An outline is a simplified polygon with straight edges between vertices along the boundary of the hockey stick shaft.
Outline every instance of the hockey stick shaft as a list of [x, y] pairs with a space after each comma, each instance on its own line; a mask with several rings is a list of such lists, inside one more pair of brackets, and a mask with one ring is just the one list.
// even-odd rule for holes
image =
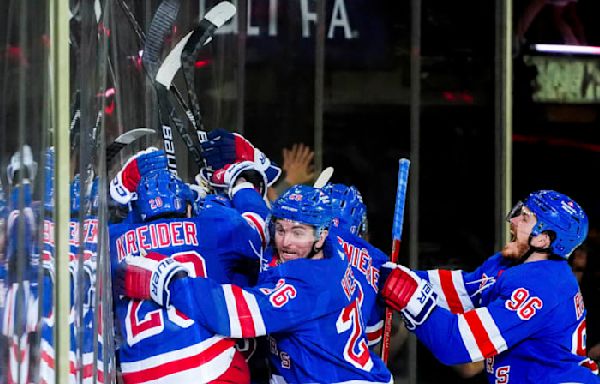
[[[124, 0], [116, 0], [128, 20], [129, 23], [137, 37], [139, 45], [143, 48], [146, 44], [146, 35], [135, 18], [134, 14]], [[193, 114], [187, 104], [184, 100], [181, 93], [174, 84], [171, 84], [170, 91], [174, 94], [177, 101], [181, 107], [185, 112], [190, 124], [195, 124]], [[152, 81], [154, 80], [144, 67], [146, 74]]]
[[[410, 163], [409, 159], [401, 158], [399, 164], [396, 200], [394, 214], [392, 232], [392, 247], [391, 262], [397, 263], [401, 243], [401, 239], [404, 216], [404, 212]], [[390, 341], [392, 325], [392, 310], [386, 307], [385, 314], [385, 318], [381, 351], [381, 357], [384, 363], [387, 363], [389, 357]]]
[[160, 4], [156, 12], [151, 21], [144, 47], [144, 52], [142, 57], [143, 63], [150, 76], [154, 78], [158, 70], [160, 53], [165, 39], [175, 22], [181, 4], [181, 0], [163, 0]]
[[198, 136], [198, 140], [202, 142], [206, 140], [206, 131], [203, 124], [202, 116], [197, 95], [194, 89], [194, 80], [195, 62], [200, 50], [211, 41], [215, 31], [228, 21], [232, 19], [236, 12], [235, 6], [231, 3], [227, 1], [221, 1], [210, 9], [194, 29], [185, 36], [181, 40], [167, 57], [157, 74], [157, 81], [170, 88], [173, 78], [179, 68], [183, 68], [183, 77], [187, 90], [188, 102], [189, 108], [186, 113], [191, 120], [193, 126], [196, 130]]
[[[168, 91], [174, 95], [177, 102], [181, 107], [190, 123], [196, 130], [200, 142], [206, 139], [206, 133], [201, 125], [201, 119], [198, 107], [194, 112], [184, 100], [182, 95], [172, 83], [173, 78], [181, 66], [181, 53], [188, 39], [197, 32], [200, 27], [205, 27], [209, 34], [200, 39], [204, 44], [209, 41], [217, 28], [222, 25], [217, 17], [216, 21], [209, 16], [210, 11], [194, 30], [186, 35], [167, 56], [162, 65], [158, 66], [158, 57], [161, 48], [156, 44], [157, 40], [163, 41], [175, 20], [179, 1], [173, 0], [164, 0], [159, 7], [152, 21], [147, 38], [129, 7], [125, 4], [124, 0], [117, 0], [137, 36], [140, 43], [144, 48], [143, 62], [146, 73], [157, 91], [160, 123], [163, 136], [165, 152], [169, 158], [169, 165], [171, 170], [176, 173], [176, 167], [172, 137], [172, 125], [174, 125], [185, 144], [193, 159], [201, 167], [205, 165], [199, 147], [195, 145], [184, 126], [182, 121], [178, 118], [176, 109]], [[223, 10], [223, 3], [212, 8], [218, 11]], [[220, 16], [222, 12], [213, 12], [212, 15]], [[188, 87], [188, 100], [195, 101], [190, 96]], [[235, 7], [230, 4], [234, 11]], [[193, 41], [199, 38], [194, 37]]]
[[163, 137], [163, 145], [168, 161], [168, 168], [172, 173], [177, 174], [177, 169], [174, 140], [173, 135], [173, 126], [180, 133], [185, 131], [181, 120], [177, 117], [175, 108], [172, 104], [168, 96], [168, 92], [164, 92], [154, 79], [159, 69], [159, 60], [162, 47], [166, 37], [174, 24], [180, 7], [180, 0], [162, 0], [151, 21], [145, 41], [142, 58], [143, 65], [156, 91], [157, 97], [159, 122], [161, 133]]

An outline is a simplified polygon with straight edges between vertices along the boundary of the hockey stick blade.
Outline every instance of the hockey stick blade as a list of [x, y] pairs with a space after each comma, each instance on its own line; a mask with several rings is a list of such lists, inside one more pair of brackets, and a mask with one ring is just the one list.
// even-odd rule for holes
[[112, 143], [107, 146], [106, 151], [106, 163], [110, 164], [114, 158], [123, 148], [131, 143], [136, 140], [144, 136], [148, 135], [155, 134], [155, 130], [148, 128], [137, 128], [126, 132], [118, 136]]
[[174, 24], [181, 4], [181, 0], [163, 0], [160, 4], [150, 24], [149, 30], [146, 37], [142, 59], [143, 64], [151, 77], [155, 77], [157, 73], [157, 69], [159, 65], [159, 60], [160, 52], [166, 37]]
[[170, 88], [174, 77], [182, 65], [181, 59], [184, 49], [189, 50], [188, 42], [194, 46], [200, 43], [204, 45], [210, 42], [215, 31], [234, 16], [236, 12], [235, 6], [227, 1], [223, 1], [210, 9], [201, 22], [178, 42], [175, 47], [167, 56], [158, 70], [156, 77], [157, 82], [163, 85], [168, 89]]
[[320, 174], [315, 182], [314, 181], [313, 187], [316, 188], [320, 189], [324, 187], [331, 178], [333, 174], [334, 168], [330, 166], [323, 170]]

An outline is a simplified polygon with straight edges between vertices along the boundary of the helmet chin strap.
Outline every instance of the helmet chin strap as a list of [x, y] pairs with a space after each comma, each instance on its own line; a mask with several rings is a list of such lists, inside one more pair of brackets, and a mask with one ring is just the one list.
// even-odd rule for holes
[[533, 237], [533, 236], [530, 235], [529, 240], [529, 248], [527, 252], [521, 257], [521, 262], [523, 262], [527, 260], [533, 253], [544, 253], [550, 255], [552, 254], [552, 250], [551, 247], [541, 248], [531, 245], [531, 241]]
[[318, 241], [315, 241], [312, 246], [311, 250], [305, 258], [307, 259], [311, 259], [318, 253], [323, 249], [323, 246], [319, 247], [316, 246], [316, 245]]
[[325, 245], [325, 240], [320, 248], [315, 245], [321, 240], [321, 234], [324, 229], [320, 229], [317, 234], [319, 234], [313, 243], [311, 250], [307, 255], [305, 258], [307, 259], [311, 259], [317, 254], [322, 251]]

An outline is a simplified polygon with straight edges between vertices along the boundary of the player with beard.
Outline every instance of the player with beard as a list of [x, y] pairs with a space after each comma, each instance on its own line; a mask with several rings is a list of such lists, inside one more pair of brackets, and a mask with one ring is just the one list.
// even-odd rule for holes
[[415, 271], [389, 263], [388, 276], [380, 292], [386, 304], [402, 313], [405, 323], [442, 363], [450, 365], [472, 363], [472, 375], [485, 369], [490, 383], [561, 383], [565, 382], [600, 383], [597, 365], [586, 356], [585, 337], [586, 327], [584, 303], [576, 281], [567, 262], [569, 255], [585, 240], [588, 230], [588, 218], [580, 206], [566, 195], [550, 190], [542, 190], [533, 193], [515, 206], [507, 216], [511, 229], [512, 239], [501, 251], [491, 257], [473, 272], [437, 270]]

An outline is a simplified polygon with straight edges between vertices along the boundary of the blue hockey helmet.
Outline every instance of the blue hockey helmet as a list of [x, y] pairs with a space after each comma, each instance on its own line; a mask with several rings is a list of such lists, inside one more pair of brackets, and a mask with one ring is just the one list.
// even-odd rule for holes
[[277, 219], [285, 219], [305, 224], [314, 226], [317, 234], [330, 227], [334, 214], [331, 199], [323, 190], [304, 185], [297, 185], [292, 187], [285, 191], [272, 205], [270, 223]]
[[140, 216], [144, 220], [150, 220], [159, 216], [170, 214], [182, 215], [186, 214], [189, 204], [193, 205], [194, 201], [193, 193], [187, 184], [167, 170], [154, 170], [142, 176], [137, 189], [137, 198], [134, 202], [135, 207]]
[[323, 189], [331, 197], [334, 213], [333, 224], [338, 227], [360, 236], [366, 232], [367, 210], [365, 204], [363, 203], [362, 196], [356, 187], [352, 186], [347, 186], [343, 184], [337, 184], [327, 183]]
[[531, 193], [523, 202], [523, 205], [529, 208], [536, 216], [537, 221], [533, 229], [531, 235], [536, 236], [546, 231], [552, 231], [555, 237], [550, 247], [553, 253], [567, 259], [574, 249], [578, 247], [585, 239], [588, 233], [588, 217], [580, 206], [573, 200], [567, 196], [552, 190], [542, 190]]

